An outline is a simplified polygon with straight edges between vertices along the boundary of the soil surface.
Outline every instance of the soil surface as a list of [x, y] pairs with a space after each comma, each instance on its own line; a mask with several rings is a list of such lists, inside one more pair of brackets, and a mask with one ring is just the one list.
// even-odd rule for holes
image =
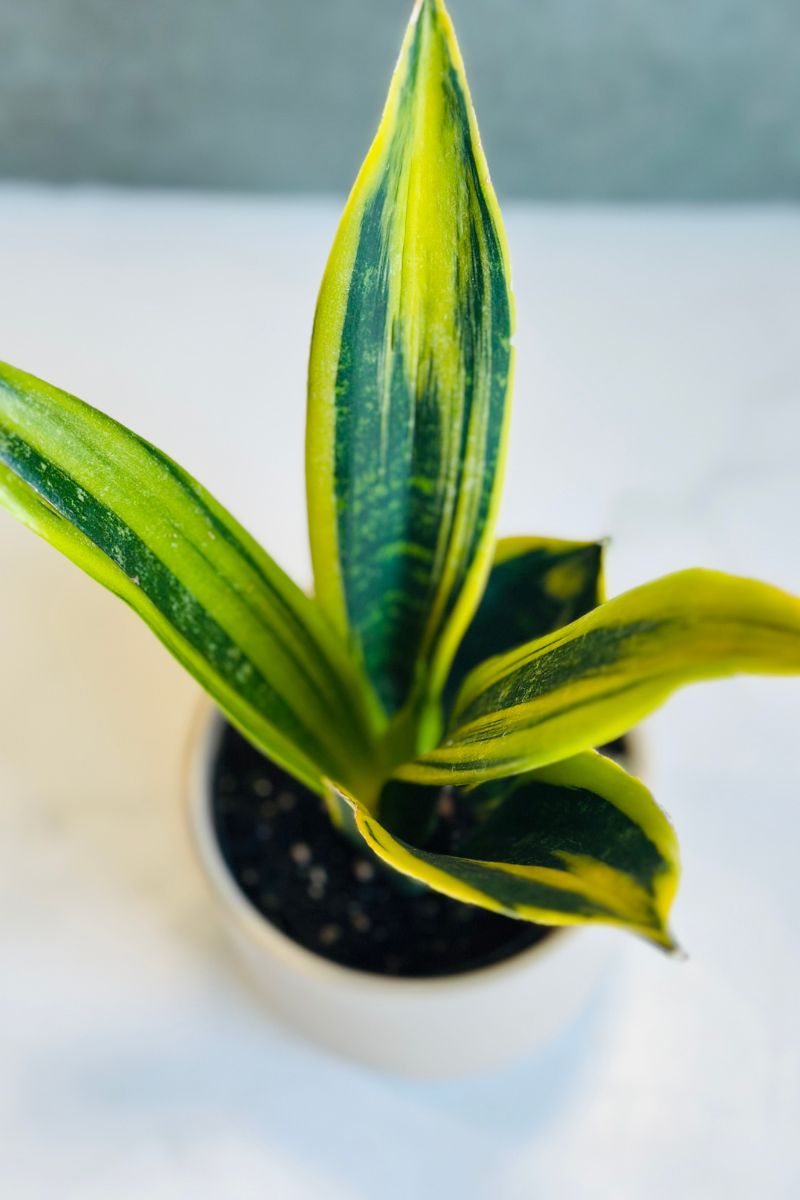
[[[232, 727], [225, 726], [213, 772], [212, 795], [214, 822], [223, 857], [242, 892], [267, 920], [302, 946], [334, 962], [360, 970], [389, 976], [428, 977], [452, 975], [500, 962], [554, 934], [552, 929], [498, 915], [448, 898], [428, 889], [411, 890], [404, 879], [388, 869], [365, 847], [362, 853], [335, 830], [321, 800], [252, 748]], [[453, 793], [443, 793], [431, 849], [447, 853], [467, 830], [468, 810]]]

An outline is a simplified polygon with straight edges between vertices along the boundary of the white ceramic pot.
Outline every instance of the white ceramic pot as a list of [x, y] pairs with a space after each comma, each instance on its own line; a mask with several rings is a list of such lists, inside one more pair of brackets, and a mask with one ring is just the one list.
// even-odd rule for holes
[[271, 1012], [293, 1030], [334, 1053], [376, 1069], [418, 1077], [445, 1078], [489, 1071], [531, 1052], [569, 1024], [583, 1008], [608, 965], [616, 934], [604, 929], [559, 929], [544, 941], [500, 963], [458, 975], [427, 980], [385, 977], [340, 966], [300, 946], [267, 921], [240, 891], [221, 854], [212, 821], [210, 780], [223, 726], [221, 716], [205, 703], [195, 723], [190, 751], [189, 808], [191, 828], [200, 863], [226, 929]]

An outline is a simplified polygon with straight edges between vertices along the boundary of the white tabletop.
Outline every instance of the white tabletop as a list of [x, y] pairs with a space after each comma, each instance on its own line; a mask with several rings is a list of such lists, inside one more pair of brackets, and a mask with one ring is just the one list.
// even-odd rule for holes
[[[621, 934], [618, 970], [590, 1011], [544, 1053], [492, 1078], [456, 1085], [417, 1084], [369, 1075], [296, 1042], [263, 1013], [223, 941], [188, 845], [179, 795], [182, 751], [197, 689], [126, 609], [0, 512], [0, 798], [0, 1194], [10, 1200], [220, 1200], [402, 1200], [408, 1197], [597, 1200], [787, 1198], [800, 1195], [800, 912], [798, 719], [800, 680], [743, 680], [694, 688], [649, 722], [649, 780], [682, 835], [685, 875], [674, 924], [691, 957], [682, 965]], [[800, 336], [800, 215], [786, 211], [611, 212], [513, 209], [507, 214], [519, 306], [519, 372], [502, 531], [584, 537], [611, 534], [610, 592], [676, 568], [701, 564], [764, 577], [800, 593]], [[292, 571], [307, 579], [302, 470], [305, 364], [314, 296], [338, 210], [334, 204], [7, 188], [0, 192], [0, 356], [71, 390], [158, 442], [203, 480]]]

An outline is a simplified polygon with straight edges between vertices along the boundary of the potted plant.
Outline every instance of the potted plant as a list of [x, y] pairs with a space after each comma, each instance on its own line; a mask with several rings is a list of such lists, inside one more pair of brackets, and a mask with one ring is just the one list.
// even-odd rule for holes
[[675, 834], [643, 783], [596, 749], [624, 735], [682, 684], [741, 672], [800, 673], [800, 601], [765, 584], [702, 570], [687, 570], [605, 600], [602, 543], [495, 537], [495, 524], [505, 449], [513, 359], [513, 312], [506, 245], [452, 25], [441, 0], [417, 0], [377, 135], [348, 201], [322, 284], [311, 345], [307, 437], [308, 508], [315, 590], [309, 598], [203, 487], [161, 451], [82, 401], [13, 367], [0, 365], [0, 503], [133, 608], [211, 697], [193, 742], [191, 815], [202, 862], [229, 926], [274, 1008], [312, 1037], [373, 1064], [428, 1073], [465, 1070], [510, 1058], [549, 1033], [575, 1007], [595, 976], [603, 941], [566, 932], [583, 924], [617, 926], [674, 950], [668, 919], [680, 872]]

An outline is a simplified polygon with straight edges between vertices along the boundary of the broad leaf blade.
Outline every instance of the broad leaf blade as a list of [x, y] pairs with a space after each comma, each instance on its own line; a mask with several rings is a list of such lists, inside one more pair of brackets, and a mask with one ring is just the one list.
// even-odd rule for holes
[[380, 127], [345, 210], [321, 289], [311, 350], [307, 445], [307, 478], [311, 542], [317, 597], [341, 633], [348, 634], [387, 712], [399, 710], [415, 687], [418, 692], [440, 688], [461, 636], [478, 601], [488, 567], [504, 449], [511, 368], [512, 309], [505, 242], [453, 29], [441, 0], [421, 0], [409, 27]]
[[[456, 899], [522, 919], [553, 925], [600, 923], [623, 926], [667, 948], [675, 948], [666, 923], [679, 878], [678, 847], [671, 826], [642, 783], [599, 754], [589, 752], [562, 763], [509, 781], [492, 795], [490, 815], [476, 833], [453, 854], [433, 853], [394, 836], [378, 819], [349, 796], [360, 832], [375, 853], [396, 869]], [[480, 788], [473, 797], [480, 805]]]
[[459, 647], [448, 678], [446, 693], [448, 705], [452, 704], [467, 674], [485, 660], [552, 632], [586, 614], [604, 601], [603, 561], [605, 544], [598, 542], [579, 542], [530, 537], [502, 538], [496, 545], [490, 574], [478, 608]]
[[245, 735], [309, 786], [322, 791], [321, 774], [348, 778], [348, 749], [356, 763], [363, 754], [358, 689], [343, 652], [311, 602], [218, 503], [174, 462], [130, 431], [74, 397], [5, 364], [0, 364], [0, 503], [131, 606], [208, 691]]
[[488, 662], [470, 673], [458, 698], [452, 729], [438, 749], [397, 771], [397, 777], [419, 782], [463, 783], [503, 777], [562, 759], [622, 736], [683, 684], [741, 673], [800, 674], [800, 600], [766, 584], [705, 570], [689, 570], [657, 580], [608, 602], [562, 630]]

